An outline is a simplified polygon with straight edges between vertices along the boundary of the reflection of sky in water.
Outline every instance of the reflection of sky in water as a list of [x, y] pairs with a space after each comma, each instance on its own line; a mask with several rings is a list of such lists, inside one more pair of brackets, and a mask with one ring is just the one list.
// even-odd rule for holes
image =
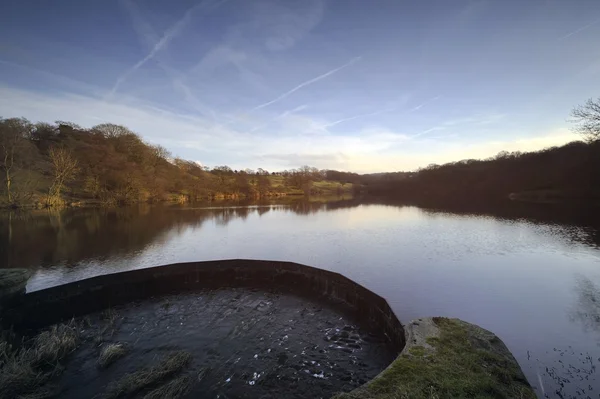
[[[401, 320], [405, 322], [417, 317], [438, 315], [461, 318], [496, 332], [515, 354], [531, 383], [539, 387], [542, 380], [546, 394], [552, 397], [558, 381], [569, 376], [569, 364], [584, 370], [590, 369], [588, 353], [595, 362], [600, 362], [600, 319], [599, 315], [600, 253], [595, 246], [587, 244], [585, 229], [577, 227], [534, 223], [523, 220], [498, 219], [488, 216], [461, 216], [449, 213], [425, 211], [415, 207], [398, 207], [375, 205], [362, 206], [301, 214], [281, 206], [246, 209], [213, 209], [202, 214], [202, 223], [186, 222], [170, 226], [154, 236], [151, 241], [133, 250], [73, 261], [56, 260], [53, 266], [38, 270], [27, 288], [33, 290], [104, 273], [176, 262], [230, 258], [272, 259], [293, 261], [340, 272], [387, 298]], [[574, 376], [561, 392], [566, 396], [575, 395], [578, 388], [600, 393], [600, 379], [592, 374], [582, 381]], [[194, 212], [180, 209], [163, 212]]]

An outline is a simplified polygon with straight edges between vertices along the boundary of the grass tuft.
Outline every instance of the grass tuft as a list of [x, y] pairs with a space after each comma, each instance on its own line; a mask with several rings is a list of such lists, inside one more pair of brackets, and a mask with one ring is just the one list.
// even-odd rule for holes
[[75, 322], [71, 322], [69, 325], [63, 324], [53, 326], [48, 330], [43, 332], [36, 336], [34, 340], [33, 349], [30, 354], [36, 366], [52, 365], [62, 359], [76, 348], [78, 344], [79, 336], [78, 328]]
[[70, 353], [75, 350], [79, 342], [79, 326], [72, 320], [69, 324], [56, 325], [34, 337], [28, 344], [17, 350], [13, 350], [11, 346], [4, 342], [1, 346], [2, 361], [0, 365], [0, 396], [9, 398], [16, 397], [41, 398], [50, 396], [51, 389], [44, 385], [52, 378], [62, 373], [63, 368], [60, 362]]
[[143, 399], [162, 399], [166, 398], [175, 399], [182, 397], [187, 394], [190, 390], [193, 383], [192, 378], [188, 375], [183, 375], [169, 382], [145, 395]]
[[126, 375], [116, 382], [109, 385], [104, 396], [107, 399], [127, 397], [146, 389], [150, 388], [161, 381], [184, 369], [192, 361], [192, 355], [184, 351], [180, 351], [171, 354], [162, 359], [160, 362], [149, 368], [145, 368], [135, 372]]
[[122, 344], [118, 343], [114, 343], [105, 345], [102, 349], [98, 360], [98, 364], [100, 368], [106, 368], [120, 358], [124, 356], [127, 352], [127, 348]]

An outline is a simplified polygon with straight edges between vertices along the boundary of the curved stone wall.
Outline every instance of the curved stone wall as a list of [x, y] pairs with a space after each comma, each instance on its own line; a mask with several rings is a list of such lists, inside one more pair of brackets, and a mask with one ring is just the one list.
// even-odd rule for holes
[[15, 300], [10, 308], [5, 311], [1, 321], [5, 326], [36, 328], [131, 301], [156, 296], [203, 288], [244, 287], [274, 289], [325, 300], [333, 305], [341, 305], [361, 322], [376, 328], [388, 337], [391, 348], [398, 354], [405, 346], [405, 336], [403, 327], [385, 299], [340, 274], [295, 263], [241, 259], [231, 260], [180, 263], [116, 273], [91, 278], [26, 294]]
[[[336, 399], [407, 397], [415, 398], [476, 396], [481, 397], [512, 398], [517, 397], [534, 399], [536, 395], [527, 381], [514, 357], [499, 338], [489, 331], [457, 319], [434, 318], [420, 319], [411, 322], [404, 328], [386, 301], [381, 297], [340, 274], [290, 262], [247, 260], [224, 260], [173, 264], [100, 276], [34, 292], [11, 297], [9, 306], [0, 307], [2, 327], [38, 328], [78, 316], [136, 300], [197, 289], [234, 287], [274, 289], [307, 297], [320, 299], [351, 313], [359, 323], [368, 323], [386, 334], [391, 349], [400, 354], [389, 367], [372, 380], [351, 392], [338, 395]], [[435, 386], [432, 385], [431, 374], [437, 375]]]

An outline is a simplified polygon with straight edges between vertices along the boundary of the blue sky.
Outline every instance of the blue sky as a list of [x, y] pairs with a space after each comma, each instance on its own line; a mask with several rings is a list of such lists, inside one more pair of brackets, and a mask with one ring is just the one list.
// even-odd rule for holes
[[69, 120], [86, 127], [109, 121], [127, 126], [151, 142], [164, 145], [175, 155], [211, 166], [227, 164], [233, 168], [263, 168], [277, 170], [304, 165], [362, 172], [409, 170], [425, 165], [471, 158], [485, 158], [503, 150], [533, 150], [574, 140], [567, 121], [572, 107], [600, 94], [600, 0], [440, 0], [436, 1], [370, 0], [179, 0], [67, 0], [45, 1], [4, 1], [0, 6], [0, 116], [24, 116], [33, 121]]

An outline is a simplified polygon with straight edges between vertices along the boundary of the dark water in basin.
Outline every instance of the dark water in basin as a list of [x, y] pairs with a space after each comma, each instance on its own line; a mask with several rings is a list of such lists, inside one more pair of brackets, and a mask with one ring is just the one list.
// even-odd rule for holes
[[[83, 344], [71, 358], [59, 382], [61, 398], [91, 398], [106, 392], [109, 386], [126, 375], [157, 363], [161, 358], [175, 351], [184, 351], [193, 356], [192, 363], [183, 370], [195, 383], [185, 398], [329, 398], [338, 392], [348, 392], [373, 378], [393, 360], [394, 355], [390, 352], [383, 334], [366, 330], [341, 309], [289, 294], [242, 289], [228, 289], [213, 291], [201, 291], [152, 299], [110, 309], [110, 328], [106, 328], [105, 312], [86, 316], [82, 333]], [[98, 369], [97, 362], [102, 346], [118, 342], [128, 349], [126, 355], [106, 369]]]
[[262, 204], [230, 207], [141, 207], [111, 210], [89, 209], [5, 215], [0, 223], [0, 260], [7, 266], [32, 267], [36, 272], [27, 289], [35, 290], [100, 274], [175, 262], [232, 258], [288, 260], [339, 272], [385, 297], [403, 323], [421, 316], [441, 316], [458, 317], [491, 330], [500, 336], [512, 351], [540, 396], [558, 397], [557, 390], [565, 397], [599, 397], [600, 379], [595, 371], [600, 359], [600, 241], [597, 210], [563, 209], [548, 205], [528, 206], [514, 205], [473, 209], [453, 208], [443, 210], [355, 201], [325, 203]]

